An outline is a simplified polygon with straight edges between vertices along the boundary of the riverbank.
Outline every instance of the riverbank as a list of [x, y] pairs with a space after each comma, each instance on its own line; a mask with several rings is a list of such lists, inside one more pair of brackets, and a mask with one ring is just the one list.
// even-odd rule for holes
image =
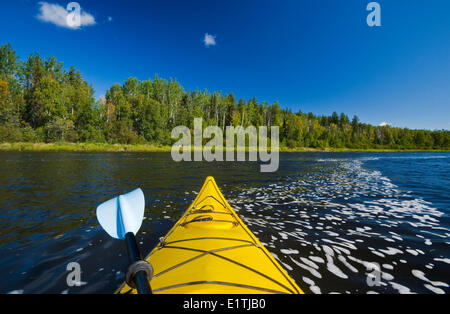
[[[170, 146], [146, 144], [138, 144], [134, 145], [118, 144], [94, 143], [0, 143], [0, 151], [48, 152], [56, 151], [77, 152], [171, 152], [172, 147]], [[361, 149], [339, 148], [328, 148], [324, 149], [310, 148], [287, 148], [281, 147], [280, 152], [330, 152], [328, 153], [336, 152], [450, 152], [450, 150], [424, 150], [380, 149]]]
[[326, 153], [347, 152], [357, 152], [380, 153], [385, 153], [408, 152], [431, 152], [429, 153], [436, 152], [434, 153], [441, 152], [450, 152], [450, 150], [437, 150], [415, 149], [382, 149], [372, 148], [366, 149], [344, 148], [328, 148], [324, 149], [306, 148], [281, 148], [280, 151], [283, 152], [290, 152], [294, 153], [303, 152], [322, 152]]
[[146, 144], [145, 145], [139, 144], [133, 145], [117, 144], [95, 143], [0, 143], [0, 151], [4, 151], [43, 152], [61, 151], [70, 152], [171, 152], [171, 146], [162, 146]]

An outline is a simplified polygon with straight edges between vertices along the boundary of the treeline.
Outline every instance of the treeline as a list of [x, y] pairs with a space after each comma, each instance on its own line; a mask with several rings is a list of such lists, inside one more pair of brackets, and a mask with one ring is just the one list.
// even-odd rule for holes
[[72, 67], [67, 71], [54, 57], [42, 58], [37, 54], [32, 54], [26, 61], [19, 60], [10, 45], [5, 45], [0, 48], [0, 142], [79, 142], [102, 143], [141, 144], [147, 143], [169, 145], [175, 141], [170, 138], [172, 128], [179, 125], [185, 125], [193, 128], [194, 117], [203, 117], [205, 125], [230, 126], [279, 126], [281, 147], [289, 147], [375, 149], [430, 149], [450, 150], [450, 131], [410, 130], [386, 126], [380, 127], [361, 123], [356, 115], [350, 120], [347, 115], [334, 113], [330, 116], [317, 116], [311, 113], [295, 113], [281, 108], [279, 103], [260, 102], [255, 98], [248, 100], [241, 99], [237, 100], [233, 94], [211, 93], [205, 90], [185, 91], [179, 83], [172, 79], [168, 81], [155, 76], [153, 80], [141, 81], [131, 77], [123, 85], [117, 84], [108, 89], [105, 99], [95, 100], [93, 87], [82, 79], [81, 73]]

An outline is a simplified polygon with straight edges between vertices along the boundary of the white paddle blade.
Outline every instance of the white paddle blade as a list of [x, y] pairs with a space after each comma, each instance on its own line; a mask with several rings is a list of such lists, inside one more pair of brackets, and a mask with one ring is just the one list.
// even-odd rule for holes
[[96, 215], [99, 222], [102, 227], [111, 237], [123, 240], [128, 232], [132, 232], [136, 235], [142, 224], [145, 208], [145, 199], [143, 191], [141, 189], [137, 189], [127, 194], [122, 195], [106, 202], [97, 207]]

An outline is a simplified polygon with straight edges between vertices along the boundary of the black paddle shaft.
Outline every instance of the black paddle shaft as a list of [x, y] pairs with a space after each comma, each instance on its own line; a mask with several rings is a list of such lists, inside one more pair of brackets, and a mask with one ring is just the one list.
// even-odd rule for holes
[[[125, 235], [125, 239], [129, 258], [130, 266], [137, 262], [143, 260], [142, 256], [137, 245], [136, 239], [133, 233], [131, 231]], [[135, 274], [133, 279], [139, 294], [153, 294], [147, 277], [147, 273], [144, 271], [140, 271]]]

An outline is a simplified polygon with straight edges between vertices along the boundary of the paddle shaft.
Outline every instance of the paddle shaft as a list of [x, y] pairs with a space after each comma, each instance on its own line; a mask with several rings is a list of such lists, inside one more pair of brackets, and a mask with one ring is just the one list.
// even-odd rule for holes
[[[130, 265], [132, 265], [137, 262], [143, 260], [142, 256], [138, 248], [136, 239], [133, 233], [130, 232], [125, 235], [125, 238]], [[153, 294], [145, 271], [141, 271], [136, 274], [134, 278], [134, 282], [139, 294]]]

